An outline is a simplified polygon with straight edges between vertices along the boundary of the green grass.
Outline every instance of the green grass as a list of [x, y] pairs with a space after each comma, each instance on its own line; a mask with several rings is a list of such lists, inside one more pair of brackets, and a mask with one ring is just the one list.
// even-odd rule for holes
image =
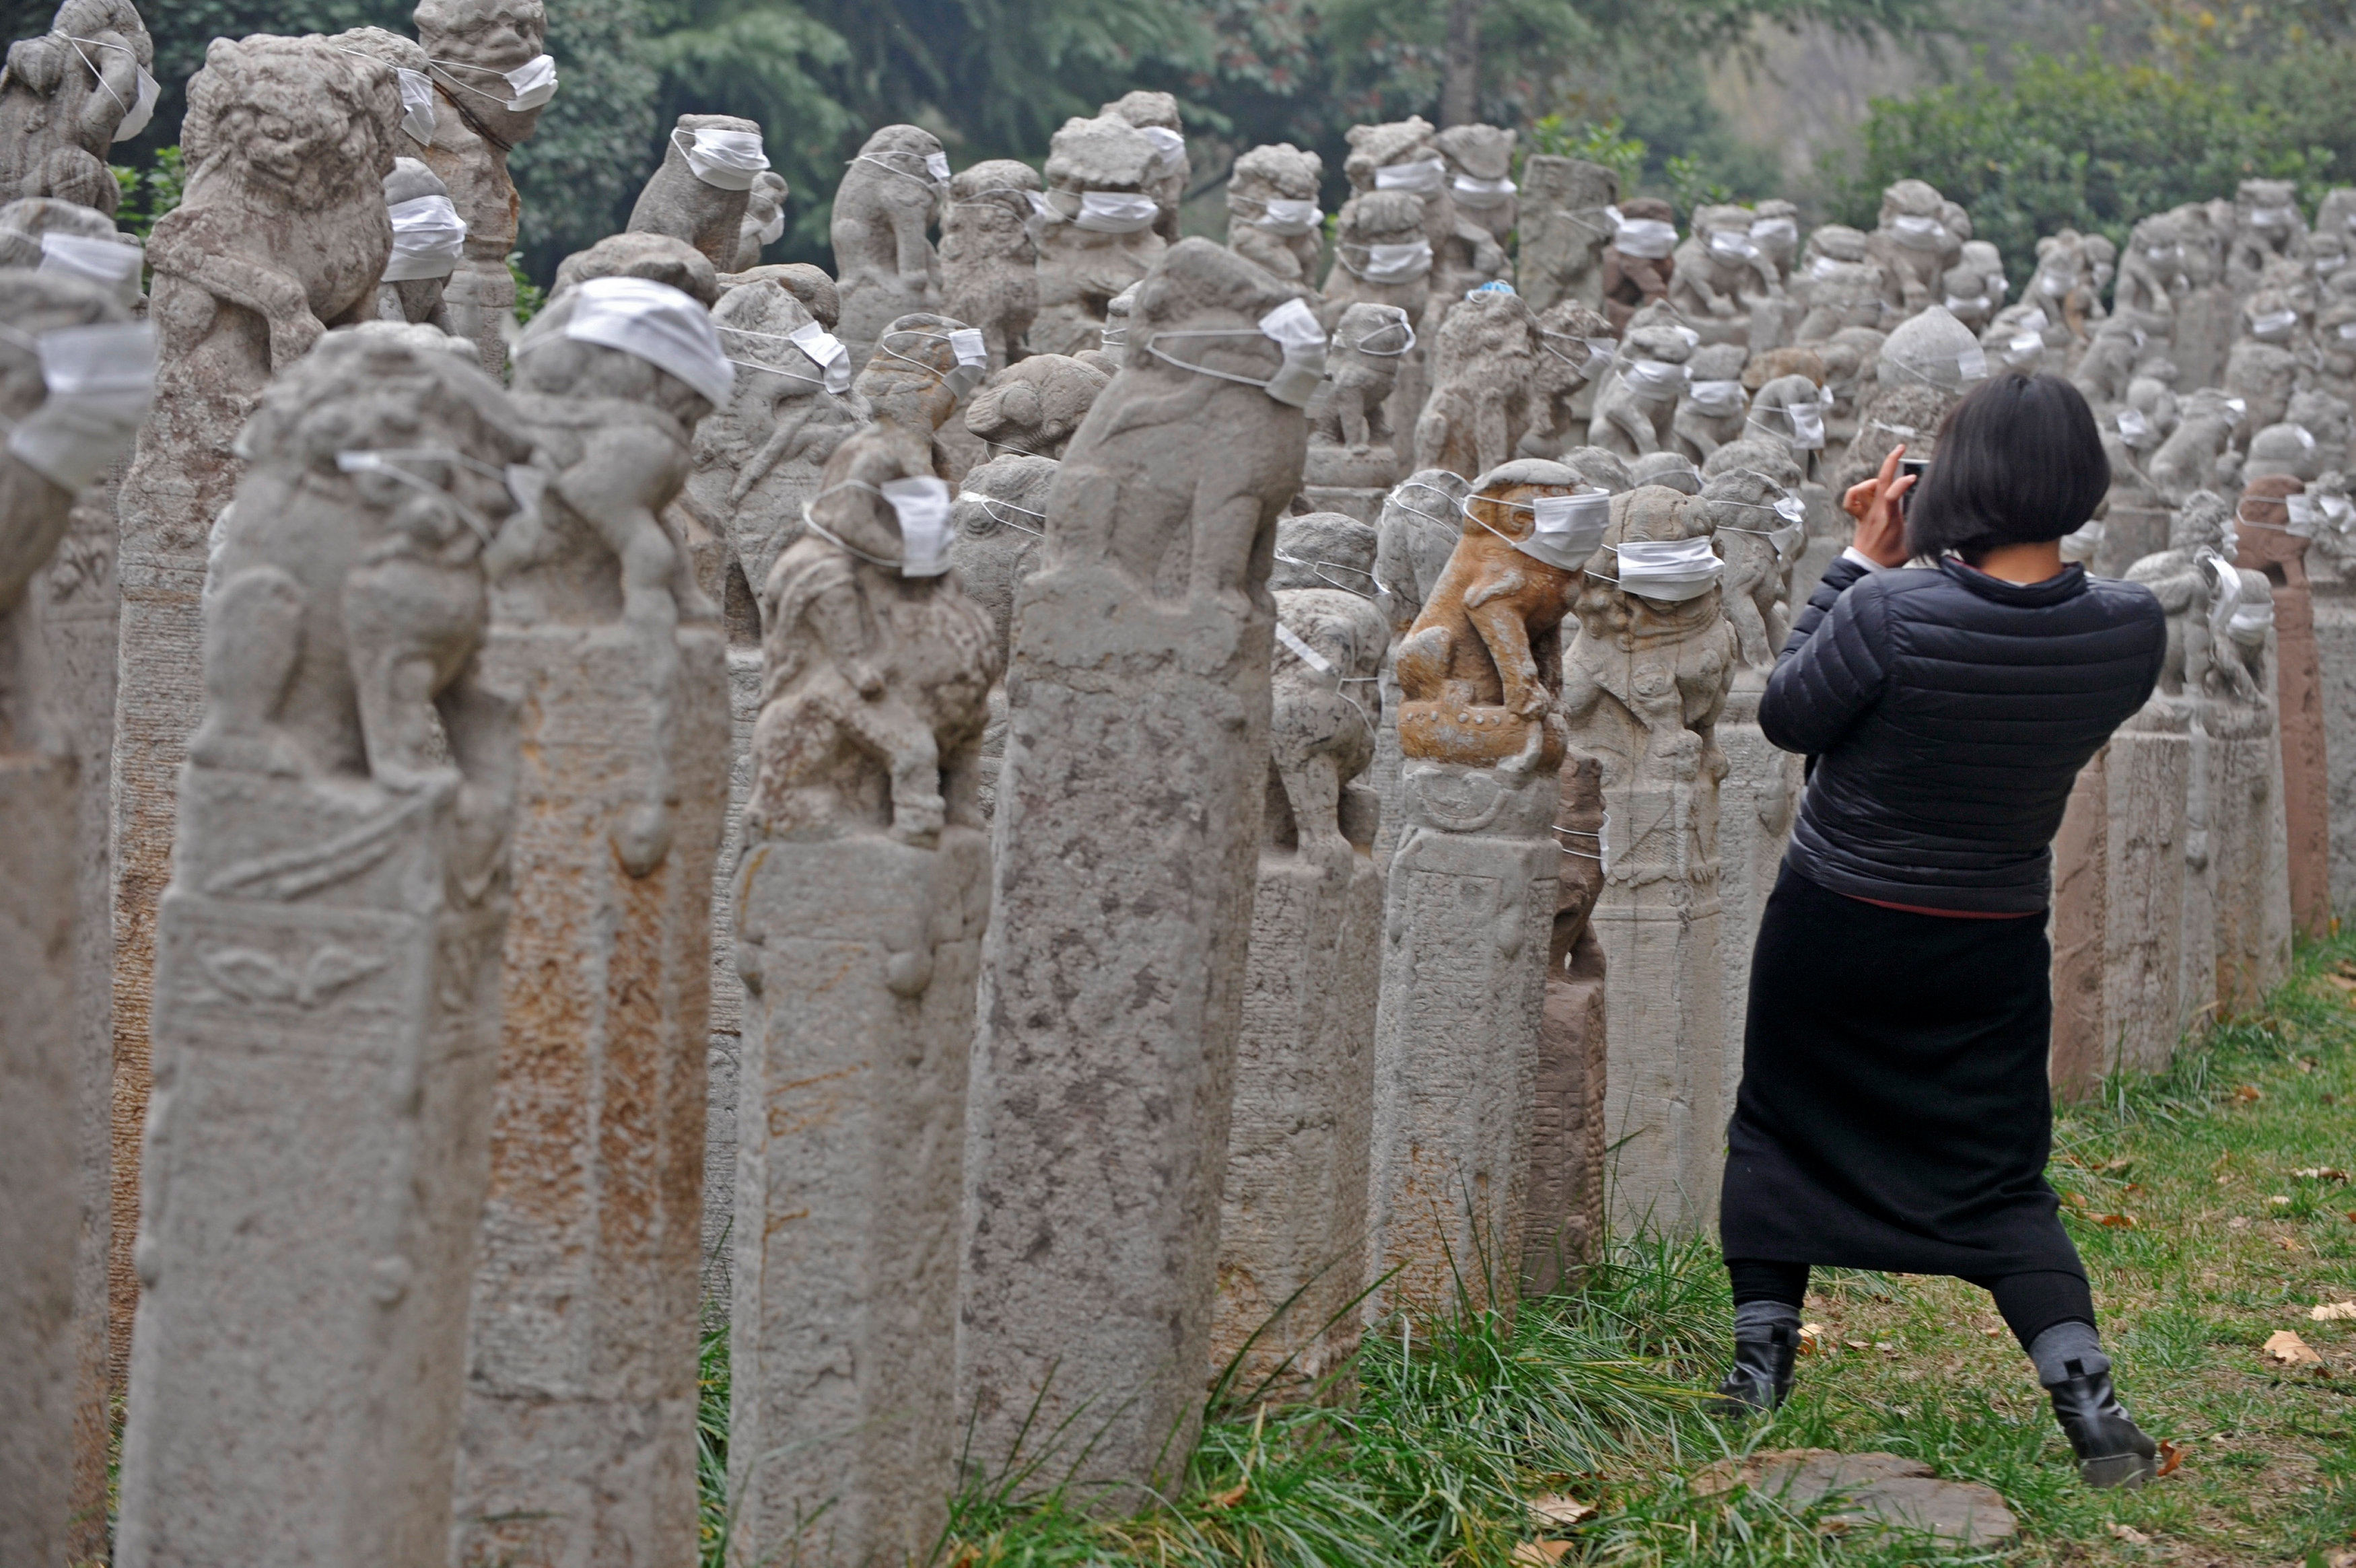
[[[1183, 1494], [1172, 1506], [1124, 1520], [1090, 1520], [1053, 1495], [1019, 1501], [981, 1491], [958, 1499], [939, 1562], [963, 1568], [1076, 1568], [1129, 1563], [1226, 1568], [1504, 1567], [1534, 1535], [1522, 1499], [1565, 1492], [1598, 1508], [1595, 1518], [1551, 1534], [1570, 1543], [1562, 1562], [1622, 1564], [2173, 1563], [2345, 1568], [2356, 1541], [2356, 1322], [2310, 1321], [2315, 1302], [2356, 1298], [2356, 1185], [2294, 1176], [2302, 1168], [2356, 1168], [2356, 1005], [2324, 976], [2356, 965], [2356, 935], [2301, 950], [2296, 975], [2257, 1011], [2208, 1031], [2164, 1076], [2112, 1080], [2100, 1100], [2060, 1115], [2052, 1177], [2089, 1267], [2125, 1397], [2149, 1431], [2183, 1449], [2180, 1469], [2141, 1492], [2093, 1492], [2081, 1486], [2030, 1370], [1982, 1293], [1958, 1281], [1820, 1270], [1805, 1315], [1824, 1328], [1825, 1352], [1803, 1359], [1795, 1397], [1774, 1419], [1729, 1426], [1698, 1408], [1723, 1367], [1730, 1306], [1714, 1244], [1640, 1240], [1614, 1243], [1579, 1293], [1524, 1304], [1510, 1330], [1487, 1318], [1389, 1328], [1370, 1336], [1355, 1364], [1359, 1397], [1350, 1409], [1215, 1409]], [[1815, 1446], [1899, 1452], [2005, 1493], [2022, 1534], [2001, 1553], [1964, 1556], [1918, 1540], [1844, 1536], [1766, 1498], [1697, 1496], [1687, 1482], [1704, 1464], [1749, 1447]], [[706, 1562], [718, 1564], [724, 1537], [725, 1343], [716, 1335], [705, 1348]], [[2259, 1346], [2292, 1328], [2329, 1361], [2329, 1377], [2271, 1366]]]

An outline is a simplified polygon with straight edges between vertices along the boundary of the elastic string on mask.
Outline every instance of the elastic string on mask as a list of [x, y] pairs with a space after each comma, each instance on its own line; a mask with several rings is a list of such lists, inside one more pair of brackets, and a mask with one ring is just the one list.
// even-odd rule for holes
[[882, 155], [862, 152], [845, 163], [869, 162], [899, 177], [920, 185], [929, 192], [939, 188], [939, 183], [926, 176], [913, 175], [884, 161], [887, 156], [920, 158], [919, 155], [894, 150]]
[[[1359, 340], [1347, 346], [1356, 351], [1379, 357], [1403, 357], [1416, 347], [1418, 338], [1403, 310], [1398, 318], [1385, 322], [1373, 328]], [[1392, 331], [1398, 330], [1404, 333], [1406, 340], [1402, 347], [1395, 349], [1373, 347], [1368, 340], [1377, 334]]]
[[[1410, 515], [1448, 530], [1452, 534], [1460, 534], [1461, 530], [1445, 517], [1431, 513], [1398, 498], [1400, 492], [1411, 489], [1426, 491], [1445, 497], [1451, 506], [1462, 506], [1460, 499], [1442, 488], [1427, 482], [1410, 478], [1395, 486], [1390, 494], [1389, 500]], [[1462, 483], [1462, 476], [1451, 474], [1450, 477], [1457, 477]]]
[[1155, 346], [1163, 338], [1230, 337], [1248, 337], [1275, 342], [1256, 327], [1247, 328], [1165, 330], [1151, 335], [1145, 344], [1146, 351], [1169, 364], [1196, 373], [1262, 389], [1269, 385], [1269, 380], [1223, 370], [1180, 359]]
[[830, 486], [802, 504], [800, 510], [803, 522], [819, 536], [862, 560], [905, 573], [905, 560], [882, 558], [862, 550], [816, 521], [811, 510], [815, 503], [844, 489], [861, 489], [889, 502], [877, 485], [853, 480]]
[[127, 113], [134, 107], [123, 100], [120, 94], [105, 80], [100, 69], [82, 49], [84, 43], [93, 48], [114, 48], [134, 55], [134, 69], [136, 65], [135, 52], [122, 45], [109, 44], [102, 40], [84, 39], [71, 35], [59, 34], [73, 46], [77, 55], [91, 71], [99, 85], [106, 90]]
[[[819, 377], [811, 377], [770, 364], [745, 360], [730, 357], [730, 362], [740, 367], [815, 385], [830, 396], [841, 396], [826, 387], [821, 365]], [[718, 331], [736, 334], [763, 341], [787, 344], [803, 352], [807, 359], [810, 357], [798, 343], [789, 336], [728, 325], [715, 321], [713, 325]]]
[[1380, 585], [1374, 573], [1344, 563], [1298, 557], [1279, 549], [1274, 552], [1274, 559], [1290, 565], [1307, 568], [1321, 580], [1335, 590], [1368, 598], [1373, 596], [1335, 580], [1328, 573], [1338, 571], [1364, 577], [1370, 582]]
[[492, 544], [496, 530], [479, 512], [424, 476], [400, 466], [395, 460], [434, 461], [453, 464], [505, 481], [505, 472], [453, 449], [423, 448], [355, 449], [337, 453], [337, 469], [346, 474], [375, 474], [436, 497], [445, 502], [487, 549]]
[[1554, 825], [1549, 827], [1551, 831], [1560, 837], [1591, 838], [1597, 840], [1598, 848], [1594, 851], [1579, 849], [1564, 844], [1556, 845], [1562, 853], [1601, 862], [1604, 857], [1601, 851], [1609, 824], [1609, 815], [1607, 811], [1601, 827], [1593, 830], [1575, 829]]
[[955, 499], [959, 501], [975, 503], [982, 507], [989, 517], [998, 525], [1044, 539], [1045, 535], [1043, 528], [1030, 527], [1001, 514], [1000, 508], [1019, 512], [1044, 522], [1046, 514], [978, 492], [960, 491]]

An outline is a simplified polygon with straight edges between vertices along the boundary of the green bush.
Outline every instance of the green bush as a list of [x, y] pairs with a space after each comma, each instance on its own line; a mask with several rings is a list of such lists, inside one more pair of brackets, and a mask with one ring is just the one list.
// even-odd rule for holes
[[1835, 217], [1870, 229], [1883, 187], [1905, 176], [1925, 179], [1970, 210], [1976, 237], [1997, 244], [2016, 281], [2029, 277], [2037, 239], [2069, 227], [2123, 241], [2135, 220], [2185, 202], [2231, 196], [2239, 181], [2251, 176], [2296, 179], [2311, 207], [2330, 170], [2356, 168], [2335, 146], [2356, 144], [2344, 123], [2348, 86], [2356, 66], [2327, 50], [2328, 85], [2311, 86], [2297, 79], [2318, 63], [2201, 61], [2181, 70], [2105, 61], [2091, 51], [2072, 57], [2019, 54], [2009, 81], [1996, 81], [1985, 69], [1905, 100], [1876, 99], [1861, 132], [1861, 158], [1837, 187]]

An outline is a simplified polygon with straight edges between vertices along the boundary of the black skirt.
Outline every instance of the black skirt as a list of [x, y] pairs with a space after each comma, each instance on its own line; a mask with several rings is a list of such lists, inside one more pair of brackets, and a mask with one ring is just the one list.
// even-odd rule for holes
[[2051, 1139], [2050, 948], [2042, 918], [1956, 919], [1890, 910], [1834, 893], [1785, 868], [1763, 912], [1751, 968], [1741, 1082], [1731, 1122], [1720, 1211], [1725, 1257], [1976, 1277], [2042, 1271], [2084, 1274], [2044, 1174]]

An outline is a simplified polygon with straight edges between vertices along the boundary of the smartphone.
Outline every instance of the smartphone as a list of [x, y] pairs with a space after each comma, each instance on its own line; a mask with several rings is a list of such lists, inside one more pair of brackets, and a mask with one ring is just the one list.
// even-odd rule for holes
[[1900, 464], [1900, 476], [1912, 476], [1915, 482], [1899, 497], [1901, 516], [1908, 515], [1914, 496], [1920, 488], [1930, 464], [1930, 459], [1902, 457]]

